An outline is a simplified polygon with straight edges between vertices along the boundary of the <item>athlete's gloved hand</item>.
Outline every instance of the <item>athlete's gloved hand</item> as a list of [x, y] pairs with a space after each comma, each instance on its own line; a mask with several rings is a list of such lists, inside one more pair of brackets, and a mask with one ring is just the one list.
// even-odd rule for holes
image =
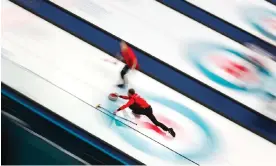
[[113, 114], [116, 115], [118, 111], [119, 112], [121, 110], [117, 109], [116, 112], [115, 110]]

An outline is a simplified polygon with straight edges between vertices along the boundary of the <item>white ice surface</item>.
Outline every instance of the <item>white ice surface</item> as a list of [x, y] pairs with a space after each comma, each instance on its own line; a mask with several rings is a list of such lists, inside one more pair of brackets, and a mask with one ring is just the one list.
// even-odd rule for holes
[[[119, 72], [124, 65], [120, 63], [116, 65], [104, 61], [105, 59], [114, 60], [113, 58], [97, 49], [83, 42], [17, 6], [5, 0], [2, 4], [2, 56], [1, 60], [2, 70], [2, 82], [24, 94], [90, 133], [118, 148], [148, 165], [173, 165], [177, 163], [184, 165], [193, 165], [184, 160], [176, 162], [172, 161], [175, 157], [174, 153], [168, 157], [163, 159], [144, 152], [137, 149], [132, 146], [135, 142], [129, 142], [123, 139], [116, 131], [124, 132], [148, 141], [146, 146], [149, 147], [157, 148], [161, 151], [169, 151], [135, 132], [131, 132], [126, 128], [117, 129], [113, 121], [107, 127], [105, 115], [93, 109], [90, 105], [95, 106], [100, 103], [108, 103], [107, 96], [110, 92], [119, 91], [114, 85], [119, 78]], [[164, 97], [184, 105], [190, 109], [204, 121], [215, 134], [218, 146], [212, 147], [214, 151], [211, 155], [204, 159], [196, 160], [201, 165], [223, 166], [230, 165], [239, 166], [249, 165], [253, 166], [262, 165], [274, 165], [276, 162], [276, 146], [228, 120], [184, 96], [172, 90], [139, 72], [134, 72], [130, 77], [130, 86], [141, 91], [142, 95], [148, 93], [152, 95]], [[177, 150], [197, 149], [201, 144], [204, 137], [198, 124], [191, 122], [188, 117], [183, 116], [169, 108], [164, 107], [161, 103], [156, 103], [151, 101], [155, 113], [163, 115], [173, 119], [183, 128], [185, 135], [180, 140], [178, 136], [173, 140], [164, 140], [157, 135], [138, 126], [132, 126], [140, 131], [144, 131], [151, 137], [158, 139], [171, 148]], [[189, 140], [192, 144], [187, 144]], [[177, 142], [182, 139], [182, 142]]]
[[[212, 0], [205, 1], [199, 0], [185, 0], [212, 14], [248, 32], [269, 43], [275, 46], [276, 46], [276, 41], [264, 35], [254, 28], [244, 19], [246, 12], [245, 10], [251, 8], [258, 8], [261, 10], [268, 11], [272, 11], [276, 14], [276, 7], [273, 5], [263, 0], [228, 0], [230, 1]], [[272, 24], [270, 28], [266, 27], [265, 23], [259, 22], [260, 26], [261, 25], [273, 34], [275, 35], [276, 30], [272, 27], [276, 26]], [[268, 17], [263, 19], [274, 19], [274, 23], [275, 25], [275, 22], [276, 16], [270, 18], [268, 14], [267, 16]], [[257, 17], [260, 11], [259, 11], [255, 9], [255, 17]]]
[[[256, 93], [249, 91], [239, 91], [228, 88], [212, 81], [201, 72], [190, 60], [191, 56], [195, 56], [190, 53], [193, 45], [193, 50], [194, 54], [202, 53], [201, 48], [206, 46], [206, 44], [212, 44], [226, 47], [242, 53], [251, 55], [255, 53], [238, 43], [193, 20], [178, 13], [161, 4], [151, 0], [128, 1], [122, 0], [111, 1], [109, 0], [53, 0], [51, 1], [62, 7], [109, 32], [145, 51], [155, 57], [189, 75], [209, 86], [227, 95], [233, 99], [259, 112], [272, 119], [276, 120], [276, 111], [266, 110], [266, 101]], [[276, 63], [263, 56], [254, 55], [264, 63], [270, 71], [276, 75]], [[211, 53], [224, 55], [228, 53], [216, 48], [210, 48], [202, 54], [210, 55]], [[198, 44], [199, 46], [194, 47], [194, 43]]]

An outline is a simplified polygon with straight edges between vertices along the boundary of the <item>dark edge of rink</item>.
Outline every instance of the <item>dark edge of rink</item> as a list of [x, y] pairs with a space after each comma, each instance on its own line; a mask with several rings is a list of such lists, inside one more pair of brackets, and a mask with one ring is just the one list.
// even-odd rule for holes
[[[37, 118], [31, 119], [31, 111], [23, 112], [27, 111], [20, 105], [11, 100], [5, 96], [1, 95], [1, 160], [1, 165], [82, 165], [99, 164], [103, 164], [96, 160], [81, 159], [81, 158], [77, 156], [81, 156], [81, 155], [71, 151], [71, 152], [61, 146], [47, 137], [45, 133], [40, 134], [41, 129], [46, 130], [51, 132], [55, 132], [59, 129], [56, 128], [52, 129], [51, 128], [53, 124], [49, 124], [43, 123], [43, 119], [39, 117]], [[62, 132], [59, 132], [59, 137], [54, 137], [59, 140], [65, 139], [64, 134], [62, 137]], [[23, 114], [21, 115], [29, 118], [22, 118], [17, 114]], [[62, 142], [68, 142], [66, 138], [66, 140]], [[70, 146], [72, 147], [72, 143]]]
[[[189, 95], [182, 92], [176, 88], [165, 83], [160, 79], [149, 73], [147, 73], [143, 71], [140, 71], [143, 73], [148, 76], [169, 87], [174, 90], [199, 103], [206, 107], [211, 109], [214, 112], [233, 122], [257, 135], [274, 144], [276, 144], [276, 140], [272, 138], [268, 137], [265, 136], [265, 134], [261, 134], [260, 131], [255, 131], [249, 127], [243, 124], [222, 112], [220, 111], [214, 111], [218, 109], [212, 108], [206, 104], [199, 101], [193, 97]], [[169, 67], [170, 68], [178, 73], [180, 73], [184, 76], [189, 78], [197, 83], [202, 85], [207, 88], [217, 92], [223, 96], [221, 97], [225, 97], [233, 102], [246, 109], [252, 113], [256, 114], [256, 116], [263, 118], [269, 122], [270, 123], [276, 123], [273, 120], [268, 118], [262, 114], [242, 104], [235, 101], [228, 96], [212, 88], [201, 82], [186, 74], [158, 59], [154, 57], [142, 50], [130, 44], [132, 47], [143, 53], [153, 60], [158, 62], [165, 66]], [[93, 43], [90, 42], [86, 39], [78, 35], [74, 32], [72, 32], [52, 21], [37, 13], [32, 11], [34, 9], [31, 9], [17, 2], [23, 0], [10, 0], [19, 6], [27, 10], [37, 16], [63, 30], [79, 39], [96, 48], [112, 56], [112, 53], [107, 51], [102, 48], [101, 48]], [[46, 0], [45, 2], [52, 6], [53, 6], [59, 9], [67, 14], [72, 16], [96, 29], [100, 30], [102, 32], [111, 36], [117, 40], [120, 41], [120, 39], [116, 36], [115, 36], [91, 23], [76, 15], [59, 6], [55, 4], [50, 1]]]
[[[176, 1], [180, 1], [178, 2], [183, 4], [179, 6], [181, 6], [188, 8], [193, 8], [189, 10], [193, 12], [193, 14], [189, 14], [189, 11], [187, 10], [186, 9], [184, 13], [181, 9], [176, 9], [176, 7], [172, 4], [168, 4], [170, 3], [174, 3], [171, 1], [166, 0], [162, 1], [156, 1], [163, 5], [175, 11], [180, 14], [185, 16], [195, 21], [204, 26], [213, 30], [218, 33], [243, 45], [247, 44], [248, 43], [252, 43], [257, 45], [263, 49], [273, 54], [274, 53], [276, 52], [276, 47], [274, 46], [270, 43], [264, 40], [259, 38], [253, 34], [252, 34], [233, 24], [224, 20], [205, 10], [200, 8], [193, 4], [187, 1], [183, 0], [173, 0]], [[199, 15], [196, 17], [192, 17], [196, 15]], [[236, 36], [232, 34], [237, 34]]]
[[[98, 138], [81, 128], [77, 126], [71, 122], [60, 116], [35, 101], [15, 90], [10, 87], [2, 82], [1, 81], [1, 86], [2, 106], [0, 107], [5, 107], [6, 110], [13, 110], [8, 112], [15, 116], [25, 120], [31, 127], [42, 135], [46, 135], [52, 140], [67, 150], [76, 154], [85, 161], [93, 163], [97, 162], [97, 164], [118, 165], [144, 165], [143, 163], [125, 153], [109, 144]], [[12, 103], [4, 98], [14, 101]], [[110, 155], [111, 152], [113, 156]], [[105, 151], [104, 153], [103, 148]]]
[[276, 6], [276, 0], [264, 0], [271, 4]]

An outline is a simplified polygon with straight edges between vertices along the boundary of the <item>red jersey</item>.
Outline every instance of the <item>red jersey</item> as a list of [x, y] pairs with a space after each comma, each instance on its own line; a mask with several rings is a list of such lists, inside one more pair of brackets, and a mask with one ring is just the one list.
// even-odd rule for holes
[[131, 68], [133, 65], [136, 60], [136, 69], [140, 68], [139, 67], [139, 65], [136, 57], [133, 51], [130, 47], [127, 47], [127, 49], [123, 51], [121, 51], [121, 53], [128, 67]]
[[127, 108], [133, 104], [136, 104], [142, 108], [146, 108], [150, 106], [146, 101], [137, 94], [135, 94], [129, 97], [130, 96], [118, 96], [121, 98], [130, 100], [124, 105], [122, 106], [117, 110], [122, 110], [126, 108]]

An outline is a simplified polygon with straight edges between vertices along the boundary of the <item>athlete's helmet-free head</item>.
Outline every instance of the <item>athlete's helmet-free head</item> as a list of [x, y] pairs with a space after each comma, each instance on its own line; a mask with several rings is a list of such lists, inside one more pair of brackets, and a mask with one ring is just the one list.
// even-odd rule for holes
[[135, 94], [135, 90], [131, 88], [131, 89], [128, 90], [128, 96], [131, 96]]
[[126, 42], [122, 41], [120, 43], [121, 50], [126, 50], [128, 46], [127, 46]]

